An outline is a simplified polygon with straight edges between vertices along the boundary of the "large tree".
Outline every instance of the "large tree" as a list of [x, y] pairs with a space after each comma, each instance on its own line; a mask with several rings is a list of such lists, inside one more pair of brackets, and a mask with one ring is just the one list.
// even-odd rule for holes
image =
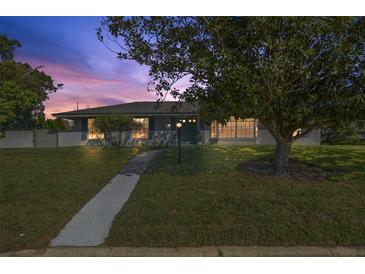
[[[116, 53], [120, 59], [134, 60], [149, 67], [154, 90], [162, 97], [167, 91], [180, 99], [199, 102], [202, 115], [212, 120], [217, 120], [223, 123], [232, 116], [243, 118], [256, 117], [270, 131], [277, 143], [274, 162], [275, 174], [284, 174], [287, 170], [289, 153], [292, 143], [312, 130], [340, 120], [360, 118], [364, 113], [365, 98], [364, 85], [365, 18], [321, 17], [109, 17], [103, 19], [101, 27], [97, 31], [98, 38]], [[190, 78], [190, 86], [185, 90], [178, 90], [174, 84], [183, 78]], [[302, 129], [299, 135], [297, 129]]]
[[56, 84], [52, 77], [39, 70], [40, 67], [34, 68], [25, 63], [19, 63], [12, 60], [14, 55], [13, 51], [21, 44], [16, 40], [9, 40], [5, 35], [0, 35], [0, 55], [1, 59], [0, 64], [0, 129], [29, 129], [34, 127], [39, 116], [43, 114], [44, 110], [44, 106], [43, 102], [48, 99], [48, 94], [54, 92], [62, 88], [62, 84]]

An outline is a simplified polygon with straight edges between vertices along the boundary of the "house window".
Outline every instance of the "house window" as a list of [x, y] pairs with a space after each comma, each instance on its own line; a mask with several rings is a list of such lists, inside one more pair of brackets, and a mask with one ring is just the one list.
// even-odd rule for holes
[[132, 134], [132, 138], [137, 139], [148, 139], [149, 127], [149, 119], [147, 118], [133, 118], [134, 121], [142, 124], [142, 126], [141, 128], [137, 130], [133, 130]]
[[237, 122], [237, 137], [240, 138], [250, 138], [255, 137], [255, 120], [253, 119], [238, 119]]
[[104, 139], [104, 133], [96, 129], [94, 125], [95, 119], [88, 119], [88, 138], [89, 140], [98, 139]]
[[211, 138], [218, 138], [217, 132], [218, 130], [218, 123], [215, 121], [214, 120], [211, 124], [211, 128], [210, 135]]
[[251, 118], [252, 119], [236, 119], [232, 116], [224, 126], [220, 124], [215, 121], [211, 123], [211, 138], [252, 138], [258, 136], [258, 129], [256, 125], [256, 120]]
[[235, 138], [236, 136], [236, 121], [232, 116], [229, 121], [224, 125], [219, 125], [219, 138]]

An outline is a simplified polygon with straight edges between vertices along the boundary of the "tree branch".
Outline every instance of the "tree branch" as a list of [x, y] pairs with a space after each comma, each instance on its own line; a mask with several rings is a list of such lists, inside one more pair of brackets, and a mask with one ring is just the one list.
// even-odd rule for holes
[[24, 78], [32, 73], [37, 70], [46, 67], [42, 65], [41, 65], [37, 67], [36, 67], [30, 71], [24, 74], [19, 80], [25, 79]]
[[290, 81], [289, 82], [288, 84], [284, 86], [284, 89], [292, 84], [302, 75], [303, 75], [304, 72], [321, 56], [324, 51], [323, 52], [323, 48], [321, 48], [320, 52], [318, 54], [309, 64], [305, 66], [304, 64], [304, 66], [299, 74]]

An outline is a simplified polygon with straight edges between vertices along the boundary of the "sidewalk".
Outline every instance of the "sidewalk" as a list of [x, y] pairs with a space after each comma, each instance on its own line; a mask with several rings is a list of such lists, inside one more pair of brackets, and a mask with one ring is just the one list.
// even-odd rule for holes
[[242, 257], [326, 257], [337, 256], [342, 257], [365, 256], [365, 247], [326, 247], [304, 246], [280, 247], [272, 247], [250, 246], [245, 247], [233, 246], [209, 246], [194, 248], [190, 247], [172, 248], [149, 248], [143, 247], [139, 248], [127, 247], [65, 247], [49, 248], [41, 250], [26, 250], [15, 252], [0, 253], [0, 256], [26, 256], [65, 257], [77, 257], [81, 256], [88, 257], [174, 257], [195, 257], [199, 256], [220, 257], [220, 256], [233, 257], [237, 256]]
[[153, 158], [161, 151], [155, 150], [142, 153], [132, 158], [118, 175], [117, 175], [95, 196], [69, 221], [56, 238], [51, 241], [50, 246], [54, 247], [61, 246], [97, 246], [103, 243], [109, 232], [112, 223], [115, 217], [128, 199], [130, 195], [137, 183], [140, 177], [144, 172]]

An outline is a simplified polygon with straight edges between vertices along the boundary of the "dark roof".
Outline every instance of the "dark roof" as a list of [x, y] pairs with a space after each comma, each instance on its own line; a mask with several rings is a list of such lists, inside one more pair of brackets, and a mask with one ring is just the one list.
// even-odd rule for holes
[[184, 102], [164, 101], [166, 102], [155, 103], [157, 102], [136, 102], [113, 105], [72, 111], [67, 112], [55, 113], [52, 114], [53, 116], [62, 118], [73, 117], [77, 117], [98, 116], [108, 114], [113, 114], [136, 115], [140, 116], [143, 115], [166, 115], [170, 114], [174, 115], [185, 114], [196, 114], [198, 111], [197, 105]]

